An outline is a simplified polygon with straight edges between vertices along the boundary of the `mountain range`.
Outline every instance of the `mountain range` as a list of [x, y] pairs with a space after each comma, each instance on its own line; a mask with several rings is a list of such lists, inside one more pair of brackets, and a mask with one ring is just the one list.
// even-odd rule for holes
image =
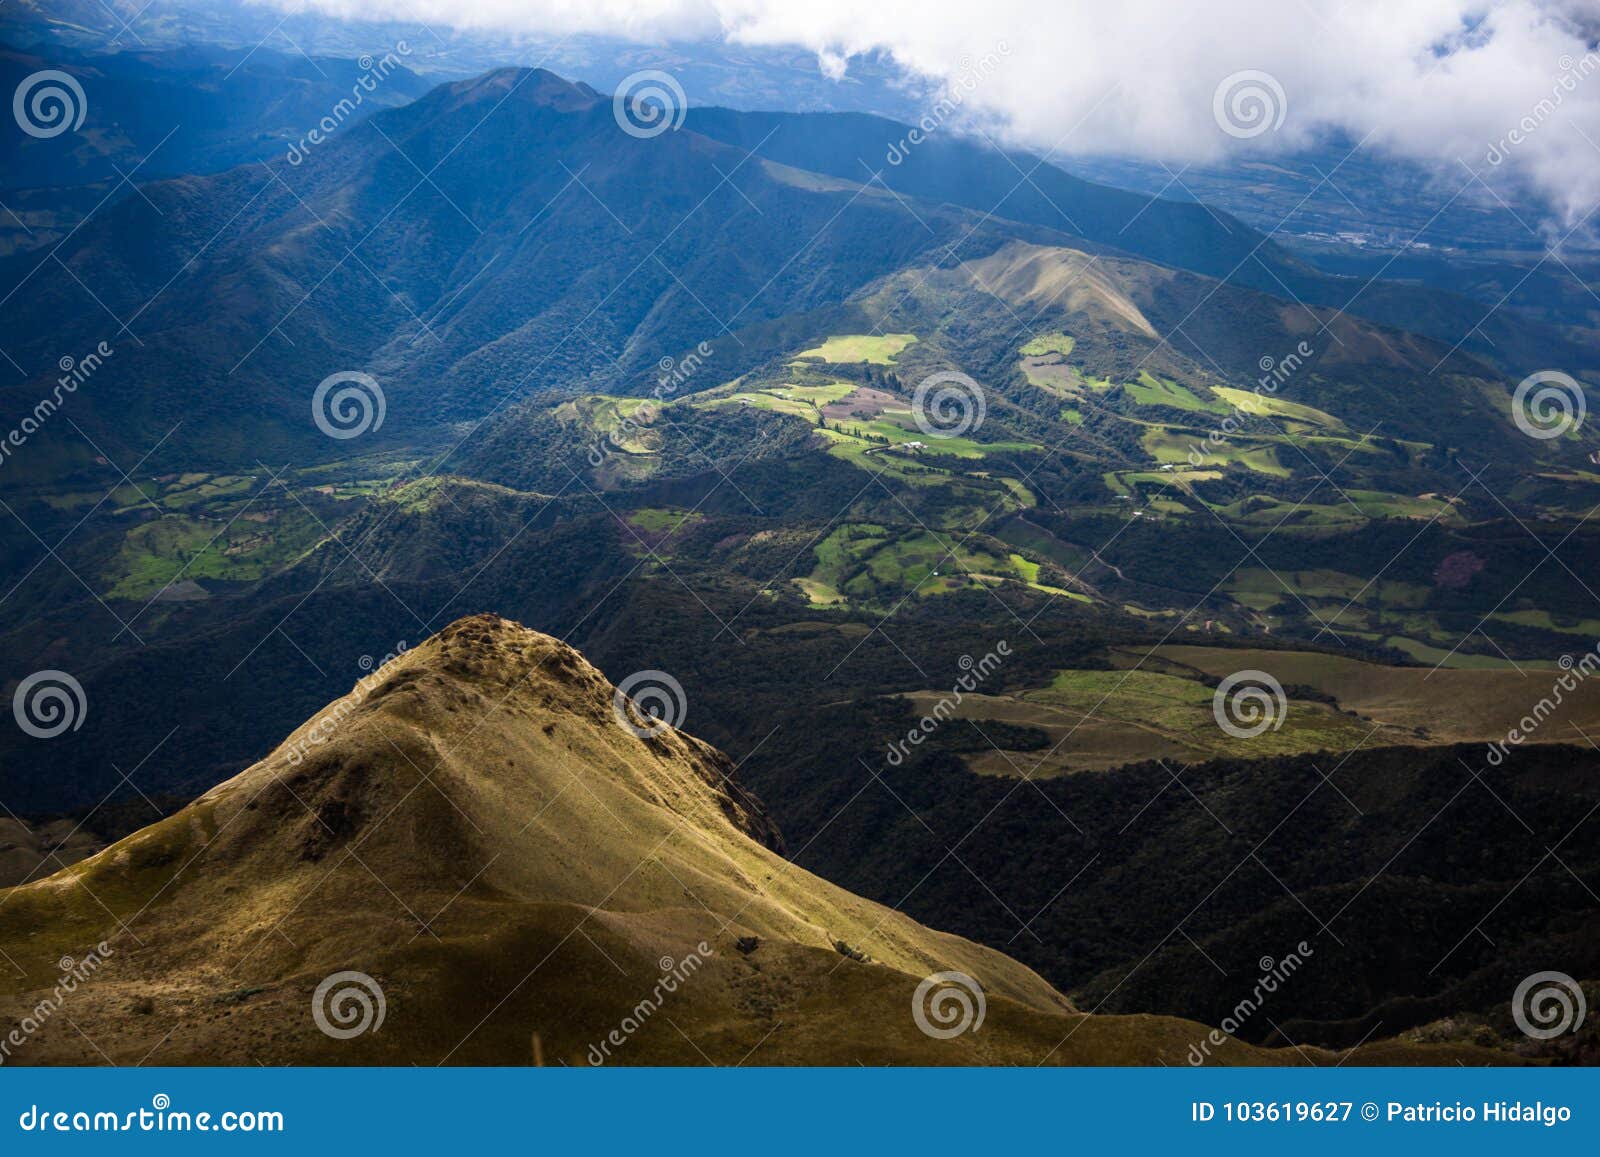
[[[16, 432], [0, 462], [0, 627], [8, 698], [35, 672], [67, 674], [83, 694], [76, 725], [53, 737], [0, 728], [0, 940], [17, 969], [6, 995], [34, 999], [59, 958], [114, 948], [71, 1012], [31, 1041], [35, 1059], [190, 1062], [584, 1063], [665, 973], [706, 966], [605, 1063], [1184, 1063], [1213, 1025], [1232, 1024], [1224, 1063], [1592, 1061], [1595, 1031], [1541, 1046], [1522, 1038], [1505, 1002], [1521, 977], [1555, 965], [1597, 976], [1592, 688], [1539, 707], [1597, 640], [1599, 438], [1585, 421], [1597, 336], [1580, 281], [1494, 311], [1517, 275], [1497, 267], [1470, 284], [1452, 254], [1338, 271], [1222, 210], [1082, 181], [1050, 160], [865, 114], [690, 107], [681, 125], [639, 128], [607, 91], [536, 68], [394, 73], [325, 140], [306, 135], [363, 69], [268, 49], [165, 47], [201, 11], [162, 2], [163, 47], [75, 57], [63, 26], [0, 63], [75, 68], [91, 97], [89, 133], [6, 143], [29, 187], [0, 188], [17, 224], [0, 265], [0, 411]], [[975, 978], [989, 1003], [982, 1030], [945, 1041], [917, 1029], [912, 996], [941, 971]], [[653, 739], [618, 725], [615, 689], [636, 672], [670, 672], [693, 710]], [[307, 1012], [324, 980], [358, 972], [389, 1002], [381, 1028], [341, 1041]], [[1241, 671], [1276, 681], [1273, 727], [1244, 739], [1220, 723], [1219, 691]], [[1265, 1017], [1232, 1015], [1260, 971], [1300, 944], [1309, 963]], [[1528, 376], [1561, 367], [1566, 417], [1531, 429]], [[341, 382], [369, 391], [348, 430], [319, 402]], [[927, 385], [950, 385], [956, 432], [930, 422]], [[978, 656], [999, 656], [980, 688], [949, 699]]]
[[[1376, 317], [1443, 342], [1404, 356], [1400, 336], [1364, 338], [1356, 365], [1387, 369], [1398, 356], [1435, 377], [1458, 346], [1512, 368], [1584, 352], [1558, 329], [1483, 320], [1481, 306], [1437, 291], [1323, 276], [1244, 225], [1196, 205], [1162, 201], [1092, 185], [1039, 162], [958, 141], [932, 140], [898, 167], [866, 163], [905, 126], [863, 117], [694, 110], [684, 129], [640, 141], [619, 128], [608, 97], [545, 72], [513, 69], [439, 87], [417, 102], [365, 118], [303, 160], [153, 183], [94, 214], [47, 254], [23, 253], [0, 265], [6, 310], [0, 344], [25, 377], [11, 395], [22, 401], [42, 389], [61, 349], [93, 350], [103, 340], [125, 354], [109, 363], [77, 422], [138, 456], [184, 419], [153, 459], [184, 465], [246, 457], [237, 429], [248, 418], [256, 454], [332, 450], [305, 419], [307, 394], [330, 373], [362, 369], [385, 384], [390, 441], [492, 416], [511, 400], [557, 389], [645, 393], [655, 364], [709, 342], [716, 353], [704, 372], [724, 380], [783, 356], [799, 320], [903, 270], [973, 261], [1008, 243], [1042, 244], [1119, 260], [1117, 279], [1162, 297], [1155, 348], [1196, 370], [1248, 383], [1265, 349], [1283, 357], [1304, 336], [1350, 357], [1349, 317]], [[1000, 294], [1016, 329], [1037, 330], [1072, 307], [1038, 295], [1023, 314]], [[153, 377], [169, 384], [158, 401], [137, 386]], [[1229, 281], [1171, 277], [1174, 267]]]

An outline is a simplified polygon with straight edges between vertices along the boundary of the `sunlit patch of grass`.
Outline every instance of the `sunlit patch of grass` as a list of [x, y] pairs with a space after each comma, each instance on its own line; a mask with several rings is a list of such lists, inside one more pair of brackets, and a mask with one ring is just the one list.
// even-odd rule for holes
[[693, 403], [696, 407], [749, 407], [802, 418], [813, 424], [821, 422], [821, 409], [850, 395], [857, 388], [854, 383], [840, 382], [821, 385], [802, 385], [790, 384], [741, 390]]
[[637, 529], [649, 533], [673, 534], [687, 524], [700, 521], [704, 517], [701, 513], [668, 508], [641, 508], [627, 514], [627, 521]]
[[231, 523], [174, 514], [135, 526], [126, 534], [118, 551], [106, 565], [102, 576], [108, 598], [141, 600], [155, 595], [174, 582], [203, 580], [254, 581], [298, 559], [322, 538], [322, 529], [309, 515], [280, 510], [268, 523], [243, 519]]
[[1075, 337], [1056, 332], [1037, 336], [1021, 347], [1019, 353], [1026, 357], [1039, 357], [1049, 354], [1070, 355], [1075, 347]]
[[797, 578], [792, 580], [812, 604], [818, 606], [835, 606], [847, 602], [845, 596], [835, 588], [824, 582], [811, 578]]
[[853, 363], [894, 364], [896, 357], [918, 339], [913, 333], [891, 333], [880, 335], [832, 335], [819, 346], [799, 352], [797, 358], [819, 358], [826, 362], [842, 364]]
[[1355, 489], [1348, 489], [1344, 492], [1365, 514], [1375, 518], [1394, 518], [1431, 519], [1437, 517], [1442, 521], [1460, 521], [1452, 505], [1442, 499], [1428, 499], [1389, 492]]
[[1025, 693], [1022, 698], [1072, 710], [1095, 713], [1155, 732], [1198, 753], [1258, 758], [1309, 750], [1344, 750], [1355, 746], [1371, 731], [1371, 725], [1338, 712], [1325, 704], [1288, 699], [1272, 711], [1281, 724], [1250, 739], [1237, 739], [1221, 729], [1214, 713], [1215, 689], [1200, 680], [1145, 670], [1069, 670], [1059, 672], [1047, 687]]
[[1139, 405], [1160, 406], [1188, 411], [1226, 412], [1227, 407], [1215, 402], [1204, 401], [1183, 385], [1169, 379], [1158, 378], [1146, 371], [1141, 371], [1138, 382], [1126, 384], [1124, 389]]
[[897, 535], [875, 524], [848, 524], [837, 529], [814, 549], [818, 564], [809, 577], [819, 591], [837, 592], [844, 598], [861, 603], [900, 598], [909, 589], [921, 597], [972, 588], [985, 577], [997, 582], [1019, 577], [1008, 557], [962, 540], [962, 536], [949, 536], [930, 531], [918, 531]]
[[1217, 467], [1240, 465], [1259, 473], [1281, 478], [1291, 477], [1292, 472], [1279, 461], [1276, 447], [1267, 442], [1238, 439], [1212, 444], [1207, 443], [1203, 434], [1157, 427], [1146, 431], [1141, 441], [1147, 453], [1159, 463], [1191, 463], [1191, 453], [1199, 459], [1198, 465]]
[[1273, 418], [1280, 418], [1338, 429], [1342, 429], [1344, 424], [1324, 411], [1305, 405], [1252, 391], [1214, 385], [1212, 392], [1242, 413], [1249, 415]]

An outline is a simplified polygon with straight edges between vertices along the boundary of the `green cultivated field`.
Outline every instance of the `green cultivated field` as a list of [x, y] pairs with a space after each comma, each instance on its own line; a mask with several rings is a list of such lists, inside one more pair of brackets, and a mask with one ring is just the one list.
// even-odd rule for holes
[[[116, 555], [107, 563], [102, 577], [108, 599], [148, 599], [173, 583], [203, 580], [252, 581], [293, 562], [323, 538], [322, 528], [308, 515], [282, 511], [266, 523], [239, 519], [228, 527], [225, 521], [172, 514], [143, 524], [129, 531]], [[178, 593], [175, 587], [167, 592], [170, 598]]]
[[1145, 406], [1161, 406], [1188, 411], [1203, 411], [1225, 413], [1228, 408], [1215, 402], [1204, 401], [1187, 388], [1171, 380], [1157, 378], [1146, 371], [1142, 371], [1138, 382], [1125, 385], [1124, 389], [1139, 404]]
[[1218, 444], [1206, 445], [1204, 431], [1188, 432], [1161, 427], [1155, 427], [1146, 432], [1141, 440], [1146, 451], [1157, 463], [1189, 463], [1192, 450], [1199, 449], [1202, 465], [1226, 467], [1236, 465], [1277, 478], [1289, 478], [1292, 472], [1279, 461], [1277, 447], [1263, 441], [1233, 438]]
[[879, 524], [857, 523], [838, 527], [813, 549], [817, 564], [809, 576], [794, 581], [813, 603], [825, 605], [848, 601], [865, 605], [893, 604], [910, 591], [922, 597], [978, 588], [979, 584], [1018, 583], [1039, 591], [1085, 602], [1090, 600], [1078, 593], [1038, 583], [1040, 565], [1013, 551], [992, 550], [987, 542], [957, 534], [947, 535], [925, 530], [897, 531]]
[[1247, 390], [1214, 386], [1212, 392], [1242, 413], [1254, 416], [1283, 419], [1336, 429], [1344, 429], [1344, 424], [1329, 414], [1315, 408]]
[[1064, 357], [1071, 354], [1075, 347], [1076, 341], [1074, 337], [1057, 332], [1041, 335], [1031, 340], [1020, 348], [1019, 353], [1026, 357], [1039, 357], [1050, 354], [1058, 354]]
[[865, 363], [885, 365], [894, 364], [896, 356], [917, 340], [916, 335], [908, 333], [890, 333], [882, 335], [836, 335], [828, 337], [821, 345], [800, 352], [796, 358], [818, 358], [829, 363]]

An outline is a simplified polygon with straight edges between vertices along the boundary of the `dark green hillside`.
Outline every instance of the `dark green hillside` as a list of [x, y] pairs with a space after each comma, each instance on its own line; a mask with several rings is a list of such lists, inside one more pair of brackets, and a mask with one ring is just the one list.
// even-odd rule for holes
[[[893, 196], [779, 169], [688, 131], [640, 141], [621, 132], [606, 97], [543, 72], [505, 70], [437, 89], [412, 105], [373, 117], [312, 152], [303, 164], [160, 182], [96, 215], [48, 260], [26, 253], [0, 265], [0, 342], [24, 368], [53, 365], [63, 349], [89, 350], [104, 339], [115, 348], [74, 421], [136, 458], [185, 418], [158, 456], [185, 468], [234, 466], [251, 454], [331, 455], [336, 448], [310, 423], [311, 392], [329, 373], [360, 368], [377, 378], [386, 395], [387, 419], [371, 441], [414, 438], [448, 421], [480, 419], [521, 395], [651, 380], [660, 360], [710, 341], [716, 357], [702, 372], [731, 376], [746, 356], [738, 329], [840, 300], [864, 283], [955, 243], [965, 229], [961, 212], [932, 210], [921, 227]], [[18, 406], [44, 388], [37, 369], [10, 395]]]
[[291, 145], [330, 115], [343, 127], [371, 113], [405, 104], [423, 95], [432, 86], [405, 66], [406, 54], [392, 50], [388, 61], [372, 60], [364, 68], [356, 59], [315, 59], [261, 45], [249, 53], [206, 46], [96, 54], [61, 48], [24, 51], [0, 45], [0, 88], [12, 94], [24, 78], [41, 69], [65, 71], [82, 85], [91, 116], [85, 118], [83, 148], [63, 148], [61, 142], [28, 137], [11, 116], [0, 122], [0, 189], [59, 188], [107, 182], [90, 206], [106, 195], [129, 196], [118, 175], [137, 168], [139, 181], [218, 171], [253, 162], [283, 163]]
[[[1516, 982], [1546, 959], [1571, 960], [1578, 975], [1595, 975], [1599, 904], [1581, 882], [1600, 870], [1600, 835], [1579, 821], [1597, 802], [1592, 753], [1564, 747], [1520, 751], [1499, 769], [1485, 768], [1482, 748], [1379, 750], [1279, 760], [1142, 767], [1033, 782], [972, 777], [958, 754], [990, 749], [982, 732], [957, 722], [897, 769], [884, 760], [884, 738], [913, 726], [913, 715], [894, 699], [823, 711], [804, 734], [785, 726], [745, 765], [750, 782], [787, 821], [804, 864], [868, 894], [893, 897], [911, 914], [961, 914], [962, 933], [1004, 946], [1092, 1008], [1174, 1012], [1218, 1023], [1255, 984], [1263, 952], [1279, 959], [1307, 940], [1313, 952], [1267, 1013], [1239, 1030], [1249, 1040], [1349, 1046], [1380, 1025], [1385, 1036], [1454, 1016], [1463, 1037], [1480, 1024], [1513, 1041], [1505, 1004]], [[795, 774], [796, 766], [843, 769], [830, 776]]]
[[1007, 156], [989, 142], [940, 133], [903, 152], [901, 163], [889, 163], [890, 147], [906, 139], [911, 127], [884, 118], [852, 113], [764, 113], [713, 108], [692, 110], [688, 123], [699, 131], [789, 164], [849, 180], [861, 180], [863, 160], [890, 187], [909, 196], [950, 203], [1075, 235], [1168, 265], [1217, 277], [1267, 293], [1347, 312], [1465, 347], [1510, 367], [1561, 362], [1576, 364], [1594, 353], [1593, 337], [1490, 312], [1484, 304], [1447, 290], [1323, 273], [1262, 233], [1226, 213], [1194, 203], [1162, 200], [1082, 180], [1043, 159], [1022, 152]]

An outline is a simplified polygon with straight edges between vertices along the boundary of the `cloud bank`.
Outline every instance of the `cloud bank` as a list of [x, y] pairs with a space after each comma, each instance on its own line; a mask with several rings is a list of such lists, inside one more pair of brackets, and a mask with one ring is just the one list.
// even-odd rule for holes
[[[829, 76], [846, 74], [851, 57], [876, 50], [933, 84], [963, 85], [962, 112], [1015, 144], [1060, 155], [1099, 153], [1184, 161], [1214, 161], [1234, 153], [1292, 150], [1341, 134], [1352, 142], [1468, 176], [1464, 164], [1493, 183], [1511, 180], [1538, 194], [1567, 229], [1585, 223], [1600, 196], [1600, 0], [1094, 0], [601, 0], [267, 0], [282, 8], [315, 9], [331, 15], [538, 34], [587, 33], [651, 42], [717, 39], [753, 46], [799, 46], [815, 51]], [[974, 63], [992, 56], [1001, 62], [974, 79]]]

